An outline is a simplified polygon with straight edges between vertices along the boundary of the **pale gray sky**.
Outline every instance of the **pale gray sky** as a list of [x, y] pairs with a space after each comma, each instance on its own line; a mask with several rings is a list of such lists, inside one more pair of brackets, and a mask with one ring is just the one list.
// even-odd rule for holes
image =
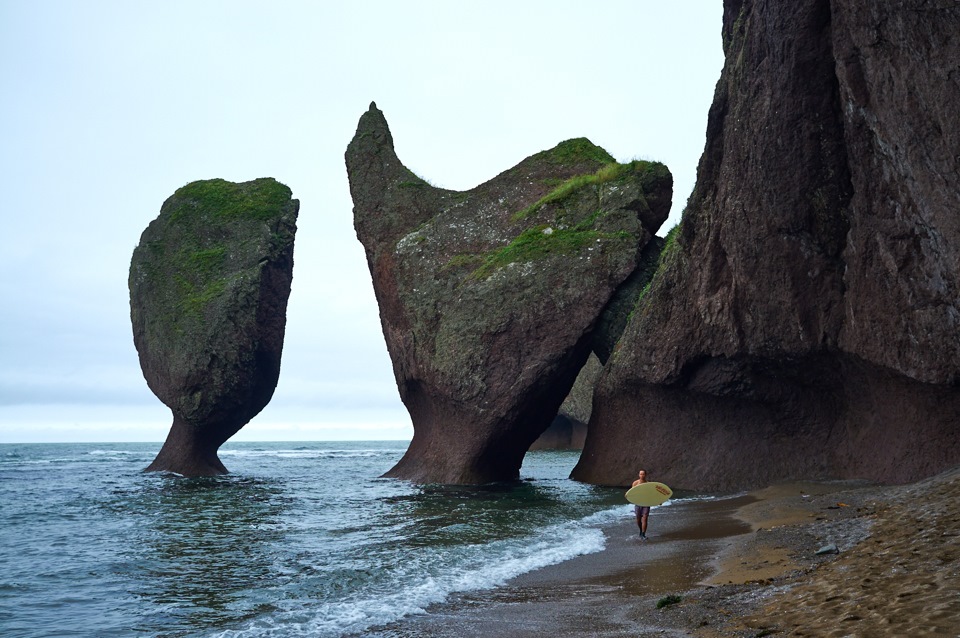
[[362, 249], [355, 236], [343, 153], [371, 100], [386, 113], [401, 161], [436, 186], [470, 189], [534, 153], [573, 137], [586, 136], [621, 161], [639, 158], [662, 160], [675, 175], [674, 209], [662, 232], [676, 223], [693, 185], [712, 95], [722, 65], [720, 0], [608, 1], [591, 10], [579, 1], [324, 2], [0, 0], [0, 299], [0, 441], [162, 441], [172, 417], [145, 385], [132, 342], [126, 282], [131, 252], [166, 198], [189, 181], [219, 177], [238, 182], [269, 175], [288, 185], [301, 203], [282, 372], [272, 403], [234, 438], [244, 440], [296, 440], [410, 438], [412, 430], [396, 389]]

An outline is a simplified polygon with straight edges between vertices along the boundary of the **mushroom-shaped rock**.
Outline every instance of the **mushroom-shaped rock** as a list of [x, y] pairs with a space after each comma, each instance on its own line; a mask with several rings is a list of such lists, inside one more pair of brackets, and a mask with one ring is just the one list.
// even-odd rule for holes
[[607, 152], [584, 139], [569, 140], [533, 156], [472, 190], [460, 192], [433, 187], [400, 163], [384, 116], [373, 104], [363, 116], [346, 153], [356, 231], [367, 255], [385, 337], [401, 397], [413, 420], [414, 436], [407, 453], [387, 475], [423, 482], [478, 483], [517, 478], [524, 453], [552, 421], [590, 353], [597, 322], [617, 290], [637, 268], [640, 253], [669, 212], [673, 178], [663, 164], [649, 162], [616, 163]]
[[292, 199], [289, 188], [269, 178], [238, 184], [218, 179], [189, 183], [164, 202], [160, 214], [143, 233], [130, 262], [129, 287], [134, 341], [147, 385], [173, 413], [173, 424], [162, 449], [147, 471], [171, 471], [187, 476], [215, 475], [227, 472], [217, 455], [217, 449], [268, 404], [278, 381], [292, 273], [294, 240], [299, 201]]

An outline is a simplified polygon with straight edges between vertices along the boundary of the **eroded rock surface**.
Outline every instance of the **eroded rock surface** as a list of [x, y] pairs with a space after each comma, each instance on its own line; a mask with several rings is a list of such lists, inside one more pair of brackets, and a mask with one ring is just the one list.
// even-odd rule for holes
[[163, 203], [159, 216], [144, 231], [132, 257], [129, 282], [133, 335], [144, 376], [151, 390], [172, 410], [174, 420], [166, 441], [147, 471], [172, 471], [188, 476], [213, 475], [227, 472], [217, 455], [217, 449], [268, 404], [278, 381], [293, 263], [293, 250], [299, 201], [292, 199], [289, 188], [269, 178], [238, 184], [221, 180], [197, 181], [183, 187]]
[[726, 62], [716, 90], [696, 187], [678, 231], [668, 239], [649, 290], [641, 299], [600, 380], [584, 452], [573, 477], [593, 483], [627, 484], [640, 466], [676, 487], [711, 490], [744, 488], [786, 478], [851, 477], [903, 483], [960, 463], [960, 168], [960, 132], [955, 106], [960, 102], [960, 8], [954, 2], [817, 0], [796, 3], [726, 0], [723, 33]]
[[614, 293], [637, 268], [640, 251], [668, 215], [673, 181], [665, 166], [645, 161], [619, 165], [602, 149], [583, 139], [570, 140], [532, 157], [472, 190], [461, 192], [435, 188], [405, 168], [395, 154], [391, 135], [382, 113], [371, 104], [346, 152], [357, 234], [365, 249], [400, 395], [412, 418], [415, 434], [406, 455], [387, 475], [423, 482], [476, 483], [517, 478], [524, 453], [552, 421], [590, 352], [596, 324]]
[[[596, 384], [602, 371], [602, 365], [596, 353], [591, 353], [585, 364], [579, 373], [570, 392], [561, 405], [558, 413], [551, 424], [531, 446], [529, 450], [548, 449], [580, 450], [585, 442], [587, 427], [592, 409], [592, 399]], [[594, 343], [596, 348], [597, 339], [595, 338]]]

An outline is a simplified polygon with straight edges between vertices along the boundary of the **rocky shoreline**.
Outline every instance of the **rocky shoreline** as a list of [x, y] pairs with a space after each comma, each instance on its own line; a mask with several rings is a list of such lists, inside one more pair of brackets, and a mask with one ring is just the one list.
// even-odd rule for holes
[[827, 524], [806, 524], [814, 530], [830, 530], [842, 547], [836, 559], [801, 567], [800, 575], [775, 580], [771, 589], [743, 617], [725, 626], [740, 633], [726, 632], [722, 635], [756, 635], [759, 630], [777, 631], [780, 635], [803, 636], [960, 636], [960, 467], [932, 478], [897, 488], [876, 488], [828, 495], [853, 501], [857, 507], [851, 514], [827, 519]]
[[525, 575], [492, 592], [470, 594], [431, 608], [425, 613], [371, 633], [377, 636], [603, 636], [692, 636], [697, 638], [775, 636], [958, 636], [960, 628], [960, 467], [932, 478], [902, 486], [880, 486], [848, 481], [787, 483], [727, 499], [691, 503], [653, 512], [649, 543], [640, 543], [629, 518], [606, 529], [607, 547], [603, 552], [578, 558]]

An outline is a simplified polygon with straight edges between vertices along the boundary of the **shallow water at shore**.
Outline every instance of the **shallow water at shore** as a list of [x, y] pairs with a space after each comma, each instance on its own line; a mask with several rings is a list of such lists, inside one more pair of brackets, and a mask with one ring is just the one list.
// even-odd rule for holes
[[567, 480], [578, 453], [545, 451], [529, 453], [519, 482], [478, 487], [420, 486], [378, 477], [402, 456], [406, 442], [359, 443], [231, 443], [222, 448], [220, 456], [232, 473], [224, 477], [196, 479], [142, 472], [159, 447], [155, 444], [45, 444], [0, 446], [0, 564], [0, 633], [31, 638], [46, 636], [340, 636], [398, 620], [458, 593], [490, 589], [524, 573], [604, 548], [603, 526], [633, 517], [619, 490], [593, 487]]
[[[373, 631], [378, 638], [480, 638], [495, 634], [519, 638], [551, 638], [588, 635], [595, 638], [754, 638], [760, 634], [844, 638], [850, 636], [960, 636], [960, 528], [960, 467], [910, 485], [884, 486], [855, 481], [806, 481], [781, 484], [733, 498], [682, 504], [657, 513], [651, 543], [638, 542], [630, 520], [606, 526], [607, 545], [604, 552], [583, 556], [518, 577], [487, 595], [462, 595], [447, 603], [431, 607], [427, 615], [409, 617]], [[834, 545], [838, 553], [817, 551], [825, 545]], [[660, 608], [668, 594], [673, 603]]]

